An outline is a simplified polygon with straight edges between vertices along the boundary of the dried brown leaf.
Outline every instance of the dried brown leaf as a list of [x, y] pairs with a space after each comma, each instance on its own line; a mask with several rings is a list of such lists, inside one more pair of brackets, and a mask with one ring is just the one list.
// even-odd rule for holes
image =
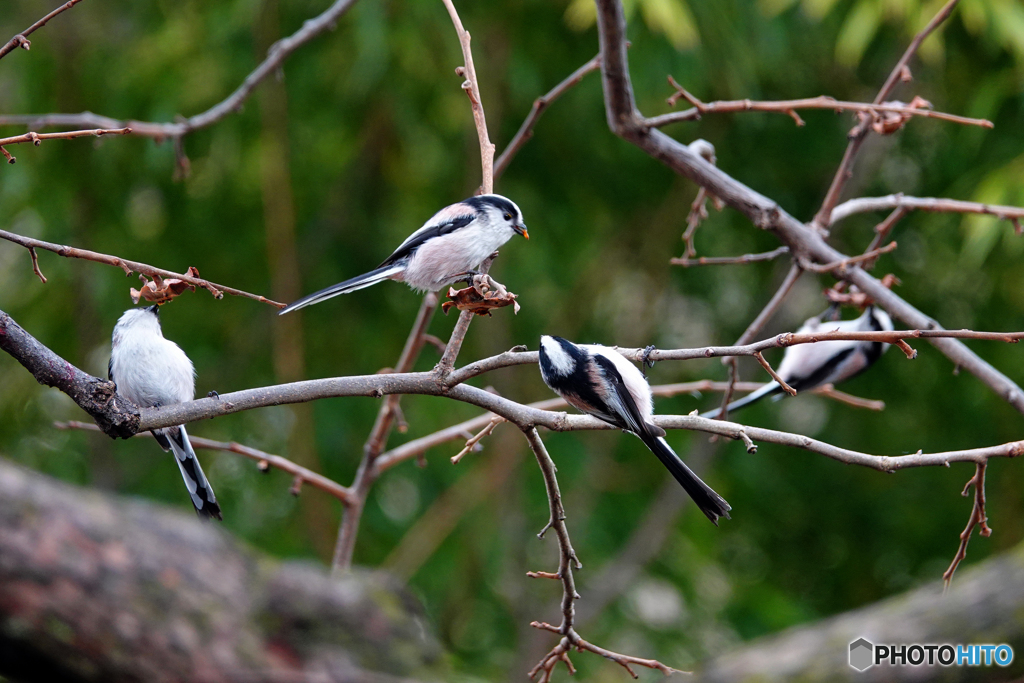
[[[133, 303], [138, 304], [142, 299], [157, 304], [163, 304], [172, 300], [187, 290], [195, 291], [195, 286], [178, 278], [163, 278], [156, 276], [154, 280], [147, 280], [143, 274], [139, 276], [146, 283], [138, 290], [131, 288], [130, 293]], [[199, 274], [197, 269], [191, 266], [186, 274], [191, 277], [198, 278]], [[214, 292], [215, 296], [220, 292]]]
[[516, 314], [521, 309], [516, 299], [516, 295], [506, 291], [492, 291], [485, 288], [478, 289], [472, 286], [459, 290], [450, 287], [447, 295], [450, 300], [442, 303], [442, 310], [446, 314], [453, 308], [470, 311], [478, 315], [491, 315], [491, 310], [512, 305]]

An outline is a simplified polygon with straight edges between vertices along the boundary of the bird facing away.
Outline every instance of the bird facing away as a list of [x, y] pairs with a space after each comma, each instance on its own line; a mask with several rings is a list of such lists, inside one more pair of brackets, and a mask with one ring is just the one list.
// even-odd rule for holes
[[579, 410], [639, 437], [672, 474], [708, 518], [717, 525], [719, 517], [729, 518], [730, 505], [691, 471], [664, 439], [665, 431], [652, 423], [653, 401], [649, 385], [639, 370], [623, 356], [611, 348], [599, 345], [578, 345], [561, 338], [545, 335], [540, 338], [540, 370], [546, 385]]
[[[193, 400], [195, 375], [191, 361], [177, 344], [164, 338], [159, 319], [158, 306], [130, 309], [123, 314], [115, 326], [112, 337], [112, 350], [108, 368], [108, 378], [115, 382], [117, 392], [138, 406], [144, 408], [171, 405]], [[173, 452], [196, 512], [201, 517], [222, 518], [220, 507], [190, 443], [184, 425], [152, 430], [153, 435], [162, 448]]]
[[[806, 391], [827, 384], [837, 384], [864, 372], [881, 357], [890, 345], [884, 342], [835, 340], [788, 346], [776, 373], [797, 392]], [[861, 316], [855, 319], [839, 321], [822, 321], [819, 315], [807, 320], [796, 334], [837, 331], [849, 332], [890, 331], [894, 329], [891, 317], [883, 310], [873, 305], [867, 307]], [[729, 404], [728, 411], [733, 411], [751, 404], [767, 396], [782, 394], [781, 384], [773, 380], [746, 396]], [[721, 407], [700, 416], [713, 419], [721, 415]]]
[[385, 260], [375, 270], [334, 285], [295, 301], [279, 312], [284, 314], [342, 294], [365, 288], [388, 279], [404, 282], [417, 291], [436, 291], [457, 280], [473, 276], [482, 262], [516, 234], [530, 239], [520, 211], [514, 202], [499, 195], [489, 194], [471, 197], [442, 209], [411, 235]]

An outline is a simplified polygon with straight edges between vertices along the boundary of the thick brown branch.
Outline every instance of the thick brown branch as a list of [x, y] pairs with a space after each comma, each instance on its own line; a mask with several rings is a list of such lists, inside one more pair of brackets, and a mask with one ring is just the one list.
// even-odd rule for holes
[[82, 0], [69, 0], [33, 24], [28, 28], [15, 36], [0, 49], [0, 59], [19, 47], [29, 51], [31, 43], [26, 37], [38, 29], [46, 25], [50, 19], [78, 4]]
[[747, 99], [730, 101], [702, 102], [671, 81], [694, 106], [690, 109], [645, 119], [645, 125], [656, 128], [674, 123], [697, 120], [705, 113], [732, 113], [748, 111], [756, 111], [786, 114], [793, 118], [798, 126], [803, 126], [805, 122], [794, 112], [799, 109], [825, 109], [841, 113], [846, 111], [863, 112], [877, 118], [884, 114], [899, 114], [906, 117], [917, 116], [942, 120], [965, 125], [993, 128], [993, 123], [987, 120], [960, 116], [931, 110], [926, 108], [908, 106], [901, 103], [862, 103], [836, 100], [828, 96], [778, 101], [754, 101]]
[[[347, 488], [282, 456], [272, 454], [235, 442], [222, 442], [189, 435], [189, 440], [194, 448], [214, 451], [234, 453], [256, 461], [261, 471], [266, 471], [270, 466], [291, 474], [299, 481], [310, 485], [336, 498], [345, 505], [352, 499], [352, 492]], [[63, 430], [101, 431], [96, 425], [75, 421], [55, 422], [53, 427]], [[137, 437], [153, 437], [152, 432], [140, 432]]]
[[39, 249], [50, 251], [64, 257], [88, 260], [120, 268], [128, 275], [137, 272], [153, 278], [176, 278], [193, 285], [208, 290], [217, 298], [221, 298], [223, 293], [250, 298], [282, 309], [286, 305], [263, 297], [185, 274], [181, 274], [114, 256], [77, 248], [50, 243], [0, 230], [0, 238], [20, 245], [30, 250]]
[[56, 354], [38, 341], [17, 324], [8, 314], [0, 310], [0, 348], [24, 366], [40, 384], [58, 389], [69, 396], [95, 420], [105, 434], [113, 438], [128, 438], [139, 430], [139, 411], [137, 407], [117, 394], [114, 383], [100, 379], [82, 371]]
[[539, 120], [546, 109], [566, 92], [583, 80], [586, 75], [600, 68], [600, 55], [597, 55], [570, 75], [544, 95], [535, 100], [530, 112], [513, 138], [494, 163], [493, 178], [497, 179], [502, 175], [517, 153], [533, 135], [533, 130]]

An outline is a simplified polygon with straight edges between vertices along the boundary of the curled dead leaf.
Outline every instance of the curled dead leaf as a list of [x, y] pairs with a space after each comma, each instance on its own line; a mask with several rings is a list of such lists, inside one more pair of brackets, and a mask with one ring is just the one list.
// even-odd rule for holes
[[[879, 112], [873, 115], [871, 127], [877, 134], [886, 135], [894, 133], [902, 128], [904, 124], [912, 118], [912, 114], [900, 112]], [[898, 101], [886, 102], [885, 105], [902, 106], [912, 109], [931, 109], [932, 106], [930, 102], [916, 95], [912, 102], [906, 105]]]
[[450, 287], [447, 295], [450, 300], [442, 303], [442, 310], [446, 315], [453, 307], [459, 310], [467, 310], [479, 315], [491, 315], [490, 310], [513, 305], [515, 314], [519, 312], [520, 306], [516, 300], [517, 296], [501, 287], [496, 291], [484, 286], [469, 286], [458, 291]]
[[[187, 290], [195, 291], [195, 286], [179, 278], [162, 278], [156, 273], [153, 280], [148, 280], [145, 276], [140, 274], [140, 278], [145, 284], [138, 290], [131, 288], [130, 293], [133, 303], [138, 304], [142, 299], [157, 304], [163, 304], [172, 300]], [[189, 277], [199, 278], [199, 271], [191, 266], [186, 273]], [[215, 297], [219, 298], [224, 295], [213, 288], [207, 287]]]

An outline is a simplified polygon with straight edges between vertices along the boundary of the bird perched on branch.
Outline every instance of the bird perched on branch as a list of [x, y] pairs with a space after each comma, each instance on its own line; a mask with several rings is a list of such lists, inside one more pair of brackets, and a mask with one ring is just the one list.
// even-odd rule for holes
[[[115, 382], [117, 392], [139, 407], [147, 408], [177, 404], [193, 400], [195, 375], [191, 361], [177, 344], [164, 338], [160, 323], [158, 305], [127, 310], [116, 323], [112, 337], [112, 350], [108, 368], [108, 378]], [[190, 443], [184, 425], [152, 430], [153, 435], [162, 448], [173, 453], [198, 516], [222, 519], [220, 507]]]
[[540, 338], [540, 370], [545, 383], [572, 406], [607, 423], [638, 436], [672, 474], [708, 518], [717, 525], [719, 517], [729, 518], [730, 505], [691, 471], [664, 439], [665, 431], [652, 423], [653, 403], [649, 385], [639, 370], [623, 356], [611, 348], [599, 345], [578, 345], [561, 338], [545, 335]]
[[520, 211], [514, 202], [499, 195], [490, 194], [471, 197], [442, 209], [402, 243], [395, 252], [372, 271], [321, 290], [292, 303], [279, 312], [284, 314], [342, 294], [365, 288], [388, 279], [404, 282], [416, 291], [436, 291], [450, 283], [477, 275], [476, 270], [484, 260], [516, 234], [530, 239]]
[[[882, 342], [834, 340], [788, 346], [776, 373], [797, 392], [806, 391], [827, 384], [838, 384], [863, 372], [878, 360], [890, 345]], [[887, 312], [871, 304], [857, 319], [838, 321], [822, 321], [823, 314], [807, 320], [796, 334], [835, 331], [851, 332], [891, 331], [895, 328]], [[728, 412], [747, 406], [767, 396], [778, 395], [780, 399], [785, 395], [780, 384], [773, 380], [759, 389], [728, 405]], [[721, 407], [700, 415], [713, 420], [721, 414]]]

